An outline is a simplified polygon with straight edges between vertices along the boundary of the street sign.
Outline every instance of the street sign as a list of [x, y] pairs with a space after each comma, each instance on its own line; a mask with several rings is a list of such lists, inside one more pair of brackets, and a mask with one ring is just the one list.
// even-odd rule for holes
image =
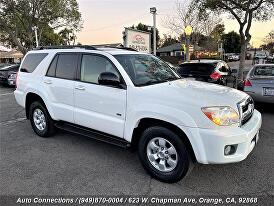
[[124, 44], [125, 47], [129, 47], [134, 49], [140, 52], [151, 53], [151, 34], [148, 32], [141, 31], [129, 28], [125, 28]]

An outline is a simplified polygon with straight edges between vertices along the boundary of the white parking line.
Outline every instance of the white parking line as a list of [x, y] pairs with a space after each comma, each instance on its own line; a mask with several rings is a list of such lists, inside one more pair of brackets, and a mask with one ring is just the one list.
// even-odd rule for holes
[[9, 95], [14, 93], [12, 92], [10, 93], [8, 93], [0, 94], [0, 96], [4, 96]]

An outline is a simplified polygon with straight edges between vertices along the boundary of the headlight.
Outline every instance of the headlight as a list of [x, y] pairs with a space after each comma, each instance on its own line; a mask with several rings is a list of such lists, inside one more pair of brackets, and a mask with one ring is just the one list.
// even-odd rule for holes
[[228, 106], [223, 106], [221, 107], [206, 107], [202, 108], [202, 111], [211, 121], [220, 126], [230, 126], [230, 125], [239, 123], [239, 116], [237, 112], [235, 110]]

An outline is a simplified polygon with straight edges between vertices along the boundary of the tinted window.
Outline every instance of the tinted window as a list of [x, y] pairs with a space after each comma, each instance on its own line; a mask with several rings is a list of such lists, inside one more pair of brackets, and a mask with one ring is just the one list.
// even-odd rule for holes
[[17, 66], [13, 66], [10, 68], [10, 72], [11, 71], [17, 72], [19, 68], [19, 65], [15, 65]]
[[184, 64], [180, 65], [179, 70], [178, 68], [178, 73], [182, 76], [192, 76], [205, 75], [209, 75], [214, 71], [215, 67], [214, 65], [208, 64], [200, 64], [192, 63], [190, 64]]
[[58, 57], [58, 55], [56, 56], [55, 57], [51, 63], [47, 73], [47, 76], [54, 77], [55, 77], [56, 68]]
[[20, 71], [22, 72], [26, 72], [30, 73], [34, 71], [36, 68], [41, 62], [48, 54], [46, 53], [35, 53], [31, 54], [28, 54], [25, 58], [22, 64], [21, 69]]
[[56, 70], [56, 77], [66, 79], [74, 79], [77, 68], [78, 55], [76, 54], [60, 54], [58, 58]]
[[83, 55], [82, 59], [81, 70], [81, 81], [93, 83], [98, 84], [98, 78], [101, 73], [106, 72], [111, 72], [115, 74], [119, 77], [120, 76], [118, 72], [111, 62], [106, 58], [101, 56], [95, 55]]
[[254, 75], [257, 76], [269, 76], [274, 77], [274, 66], [258, 66], [255, 68]]

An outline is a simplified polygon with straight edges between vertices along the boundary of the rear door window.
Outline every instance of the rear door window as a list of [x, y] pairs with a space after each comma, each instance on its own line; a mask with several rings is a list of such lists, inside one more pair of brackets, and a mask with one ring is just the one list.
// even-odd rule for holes
[[191, 76], [209, 76], [214, 70], [214, 65], [208, 64], [198, 64], [192, 63], [190, 64], [182, 64], [178, 70], [178, 71], [181, 76], [186, 76], [184, 77]]
[[31, 54], [27, 54], [27, 55], [22, 63], [20, 71], [23, 72], [32, 73], [42, 61], [48, 54], [46, 53], [29, 53]]
[[72, 80], [75, 79], [77, 67], [78, 61], [78, 54], [59, 54], [59, 55], [56, 68], [56, 77], [59, 78], [68, 79]]

